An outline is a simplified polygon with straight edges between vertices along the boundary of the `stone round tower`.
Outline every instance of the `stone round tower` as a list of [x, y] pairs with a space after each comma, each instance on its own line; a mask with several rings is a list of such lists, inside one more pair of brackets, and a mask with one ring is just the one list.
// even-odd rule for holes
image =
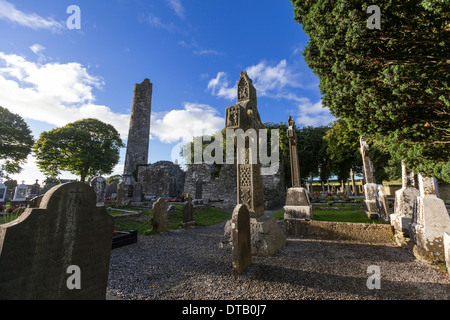
[[148, 162], [149, 142], [150, 130], [151, 108], [152, 90], [152, 84], [149, 79], [145, 79], [141, 84], [136, 84], [134, 88], [132, 106], [130, 121], [128, 138], [126, 155], [124, 169], [124, 175], [128, 176], [132, 175], [138, 165], [147, 164]]

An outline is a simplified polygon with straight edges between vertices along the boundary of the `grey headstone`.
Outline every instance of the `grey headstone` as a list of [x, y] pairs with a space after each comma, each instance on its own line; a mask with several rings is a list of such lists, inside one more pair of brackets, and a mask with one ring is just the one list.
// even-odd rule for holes
[[250, 217], [249, 212], [246, 205], [240, 204], [235, 207], [235, 208], [232, 214], [232, 227], [231, 231], [232, 247], [232, 256], [233, 272], [238, 275], [242, 274], [251, 264], [252, 260], [251, 255], [250, 223]]
[[186, 198], [186, 201], [183, 207], [183, 227], [189, 227], [194, 225], [195, 223], [193, 220], [194, 207], [192, 203], [192, 200], [189, 194], [188, 194]]
[[[96, 194], [86, 183], [77, 182], [59, 185], [48, 191], [43, 197], [38, 208], [27, 208], [19, 218], [12, 222], [0, 226], [0, 300], [18, 299], [33, 300], [39, 299], [52, 300], [105, 299], [106, 295], [113, 230], [113, 218], [107, 213], [105, 207], [96, 207]], [[77, 275], [70, 270], [71, 265], [79, 267], [80, 288], [69, 289], [72, 275]]]
[[96, 195], [96, 198], [97, 206], [104, 206], [105, 197], [106, 193], [106, 187], [107, 183], [105, 178], [101, 176], [101, 175], [100, 171], [99, 174], [95, 177], [94, 177], [90, 183], [90, 184], [94, 191]]
[[13, 201], [26, 201], [27, 194], [28, 190], [28, 186], [21, 184], [14, 189], [14, 192]]
[[153, 205], [153, 225], [155, 229], [155, 231], [159, 233], [168, 231], [167, 230], [167, 204], [163, 198], [159, 198]]

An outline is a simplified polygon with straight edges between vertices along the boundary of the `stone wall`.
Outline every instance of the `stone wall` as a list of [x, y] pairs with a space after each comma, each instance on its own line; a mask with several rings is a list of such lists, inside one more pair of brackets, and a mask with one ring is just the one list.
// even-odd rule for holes
[[184, 187], [184, 191], [185, 195], [189, 193], [193, 198], [195, 194], [197, 180], [202, 181], [202, 198], [207, 199], [216, 207], [226, 210], [232, 210], [236, 204], [237, 195], [236, 186], [236, 166], [233, 164], [223, 164], [220, 170], [218, 178], [216, 177], [215, 170], [215, 165], [211, 165], [205, 163], [201, 164], [192, 164], [186, 173]]
[[[439, 194], [441, 199], [450, 201], [450, 184], [443, 183], [439, 183]], [[384, 185], [384, 186], [387, 196], [395, 196], [396, 191], [401, 189], [403, 185]]]
[[[216, 177], [214, 165], [209, 165], [205, 164], [193, 164], [186, 173], [184, 188], [184, 194], [190, 194], [194, 198], [196, 187], [196, 183], [198, 179], [202, 182], [202, 199], [208, 199], [216, 207], [227, 210], [233, 210], [237, 203], [237, 173], [236, 164], [223, 164], [220, 170], [218, 177]], [[278, 172], [273, 175], [262, 175], [264, 194], [265, 209], [284, 205], [286, 198], [286, 192], [283, 168], [282, 164], [280, 164]]]
[[[158, 161], [158, 162], [144, 166], [139, 166], [137, 180], [142, 186], [142, 191], [145, 197], [150, 197], [157, 198], [161, 197], [167, 199], [173, 196], [180, 196], [184, 189], [185, 172], [181, 169], [179, 165], [176, 165], [170, 161]], [[175, 184], [175, 194], [170, 190], [174, 180]]]
[[290, 223], [285, 223], [286, 232], [293, 236], [334, 240], [355, 240], [365, 242], [379, 242], [384, 243], [393, 241], [394, 237], [394, 229], [391, 225], [385, 224], [373, 224], [355, 223], [339, 222], [317, 221], [313, 220], [309, 221], [298, 219], [291, 219]]

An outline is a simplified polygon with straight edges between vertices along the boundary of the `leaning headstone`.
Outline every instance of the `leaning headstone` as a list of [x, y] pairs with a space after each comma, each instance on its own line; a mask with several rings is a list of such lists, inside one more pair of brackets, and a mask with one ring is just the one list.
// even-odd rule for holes
[[390, 221], [390, 210], [389, 208], [387, 196], [383, 186], [381, 184], [377, 186], [377, 188], [378, 192], [377, 197], [379, 212], [379, 219], [387, 223], [391, 222]]
[[232, 215], [231, 237], [232, 241], [232, 258], [233, 272], [237, 275], [242, 274], [251, 264], [252, 259], [251, 254], [250, 218], [248, 209], [246, 205], [240, 204], [234, 208]]
[[419, 196], [419, 190], [415, 186], [414, 173], [406, 168], [405, 164], [402, 164], [402, 188], [396, 191], [395, 194], [394, 212], [391, 216], [391, 223], [394, 227], [397, 232], [401, 232], [405, 237], [410, 237], [409, 226], [412, 221], [413, 216], [414, 204], [415, 199]]
[[94, 177], [90, 183], [90, 184], [94, 191], [96, 195], [97, 206], [104, 206], [105, 202], [106, 188], [107, 182], [105, 178], [101, 176], [102, 172], [100, 170], [95, 177]]
[[7, 224], [0, 225], [0, 300], [22, 299], [27, 300], [74, 300], [105, 299], [108, 279], [109, 266], [113, 232], [113, 218], [107, 213], [105, 207], [96, 207], [96, 194], [86, 183], [77, 182], [59, 185], [48, 191], [43, 197], [38, 208], [27, 208], [19, 218]]
[[364, 138], [360, 136], [360, 151], [362, 156], [363, 164], [364, 177], [365, 181], [364, 187], [364, 191], [365, 201], [364, 199], [365, 207], [365, 213], [368, 218], [373, 219], [378, 219], [380, 216], [380, 210], [378, 198], [378, 186], [375, 181], [374, 170], [373, 164], [369, 156], [369, 146]]
[[444, 253], [444, 243], [443, 238], [445, 232], [450, 233], [450, 218], [444, 201], [436, 196], [436, 180], [432, 177], [428, 177], [418, 174], [419, 188], [419, 195], [416, 200], [413, 222], [411, 225], [411, 233], [413, 233], [413, 239], [416, 244], [414, 248], [414, 253], [418, 259], [423, 258], [432, 262], [442, 262], [445, 260]]
[[155, 231], [159, 233], [168, 231], [167, 230], [167, 204], [163, 198], [159, 198], [153, 205], [153, 226]]
[[24, 180], [21, 185], [17, 186], [14, 190], [14, 194], [13, 201], [15, 202], [19, 202], [26, 201], [27, 194], [28, 190], [28, 186], [24, 185]]
[[191, 227], [195, 225], [195, 222], [193, 218], [194, 208], [190, 194], [187, 194], [185, 204], [184, 202], [183, 209], [183, 220], [182, 227], [186, 228]]
[[2, 180], [0, 178], [0, 203], [3, 202], [5, 202], [7, 191], [7, 186], [3, 184]]

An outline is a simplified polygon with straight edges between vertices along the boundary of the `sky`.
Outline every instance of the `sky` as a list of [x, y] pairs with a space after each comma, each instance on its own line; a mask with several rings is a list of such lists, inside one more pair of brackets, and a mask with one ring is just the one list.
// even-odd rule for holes
[[[0, 105], [21, 116], [29, 126], [36, 140], [42, 132], [85, 118], [96, 118], [115, 127], [126, 144], [127, 139], [134, 85], [148, 78], [153, 84], [149, 154], [149, 163], [165, 160], [180, 162], [179, 147], [192, 139], [194, 123], [200, 123], [204, 134], [211, 134], [223, 128], [225, 108], [236, 104], [236, 85], [242, 71], [247, 71], [257, 91], [259, 112], [262, 122], [286, 123], [291, 113], [298, 127], [327, 125], [335, 120], [327, 108], [322, 106], [318, 79], [305, 63], [302, 52], [309, 39], [295, 20], [291, 0], [230, 0], [226, 1], [206, 0], [51, 0], [0, 0]], [[37, 179], [41, 185], [45, 176], [39, 170], [31, 153], [21, 173], [10, 176], [20, 183], [33, 184]], [[122, 174], [126, 150], [122, 148], [120, 161], [112, 174]], [[73, 179], [78, 177], [64, 171], [59, 178]], [[80, 19], [76, 19], [75, 11], [67, 9], [72, 5], [78, 6]]]

